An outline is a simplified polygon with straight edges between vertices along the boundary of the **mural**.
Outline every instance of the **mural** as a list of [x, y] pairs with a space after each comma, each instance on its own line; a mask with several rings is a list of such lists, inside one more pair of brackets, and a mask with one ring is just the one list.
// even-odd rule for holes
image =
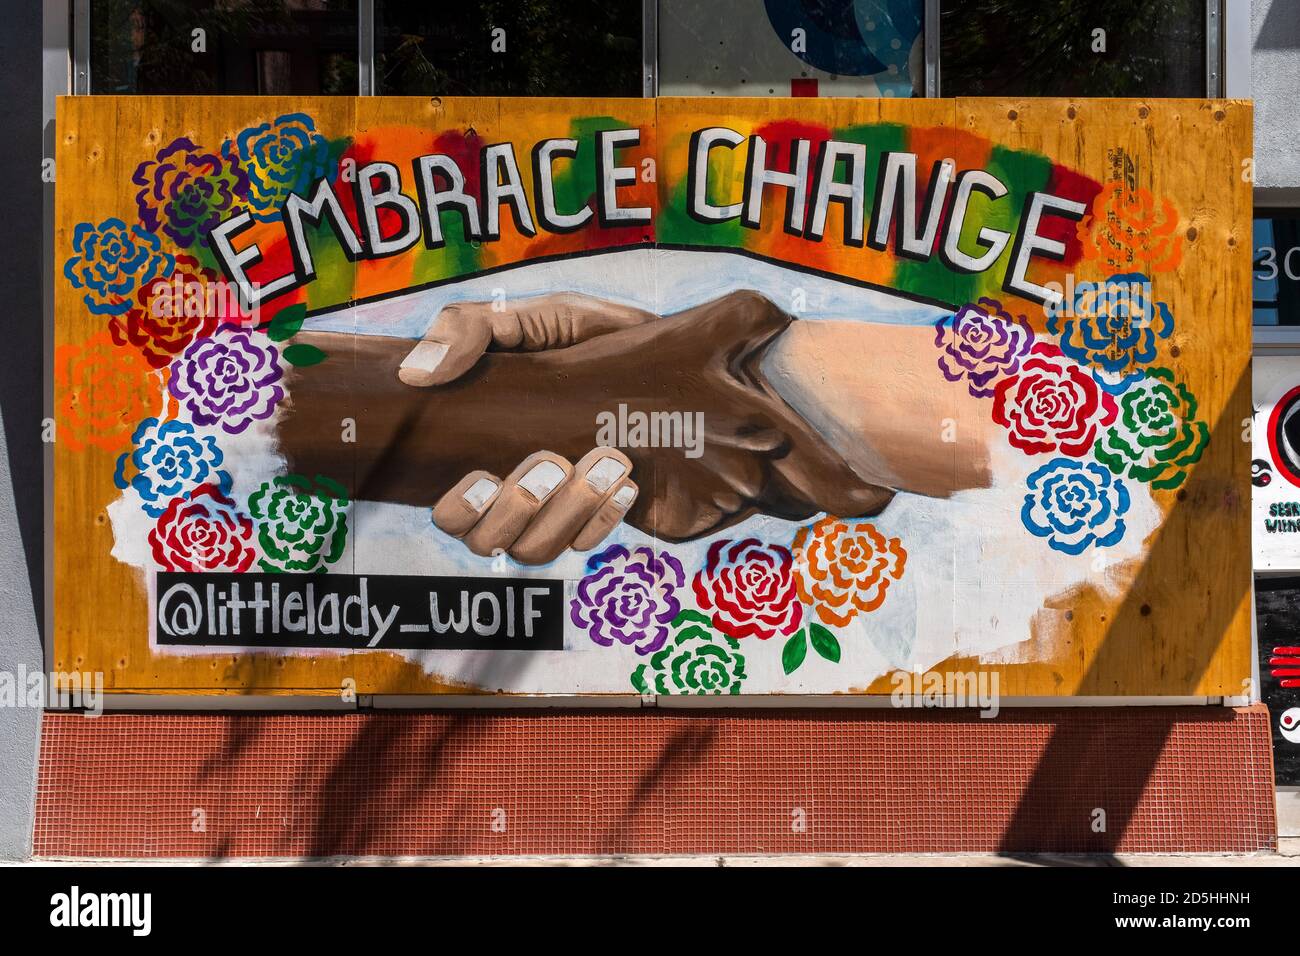
[[1300, 378], [1294, 358], [1285, 356], [1263, 356], [1255, 360], [1253, 382], [1253, 414], [1250, 431], [1252, 446], [1252, 495], [1254, 550], [1254, 566], [1257, 571], [1271, 572], [1300, 571], [1300, 415]]
[[[1235, 506], [1248, 451], [1214, 426], [1236, 414], [1249, 345], [1244, 256], [1203, 248], [1248, 228], [1249, 190], [1188, 177], [1100, 122], [1081, 125], [1069, 150], [952, 121], [995, 104], [830, 101], [798, 110], [783, 101], [319, 100], [270, 109], [266, 100], [206, 99], [173, 130], [166, 99], [63, 101], [60, 243], [56, 392], [57, 657], [101, 664], [114, 690], [175, 690], [398, 693], [446, 692], [702, 694], [886, 692], [894, 671], [998, 670], [1019, 693], [1235, 693], [1249, 672], [1249, 612], [1230, 567], [1247, 539]], [[1249, 110], [1232, 103], [1232, 123], [1197, 113], [1209, 136], [1246, 141]], [[1078, 158], [1118, 153], [1146, 175], [1139, 185]], [[1156, 649], [1204, 662], [1156, 677], [1140, 666]], [[1205, 607], [1162, 590], [1162, 576], [1205, 581]], [[1215, 558], [1160, 544], [1174, 523]], [[1136, 601], [1141, 624], [1118, 625]]]
[[1256, 581], [1256, 612], [1258, 632], [1258, 651], [1261, 699], [1268, 707], [1272, 729], [1274, 776], [1278, 786], [1300, 786], [1300, 647], [1296, 646], [1297, 622], [1300, 618], [1300, 577], [1288, 575], [1263, 577]]

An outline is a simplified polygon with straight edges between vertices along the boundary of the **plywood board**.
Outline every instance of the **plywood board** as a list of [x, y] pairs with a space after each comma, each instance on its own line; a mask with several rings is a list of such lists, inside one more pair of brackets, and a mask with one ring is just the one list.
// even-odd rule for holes
[[587, 100], [93, 97], [59, 101], [56, 332], [55, 670], [103, 671], [107, 690], [145, 693], [879, 694], [1036, 695], [1236, 695], [1250, 676], [1249, 369], [1250, 105], [1239, 101], [748, 99]]

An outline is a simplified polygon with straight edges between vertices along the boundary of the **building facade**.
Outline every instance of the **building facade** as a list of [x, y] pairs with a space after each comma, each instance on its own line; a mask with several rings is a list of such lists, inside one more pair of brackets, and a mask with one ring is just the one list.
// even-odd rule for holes
[[[1289, 422], [1297, 363], [1295, 93], [1300, 21], [1282, 1], [1164, 0], [1143, 5], [1022, 2], [481, 4], [451, 12], [380, 0], [219, 4], [79, 1], [44, 5], [45, 367], [43, 521], [14, 508], [15, 625], [3, 644], [15, 671], [100, 675], [104, 715], [89, 719], [51, 692], [46, 708], [8, 707], [6, 851], [13, 856], [270, 856], [810, 852], [1253, 851], [1275, 845], [1274, 783], [1290, 785], [1297, 602]], [[246, 349], [284, 367], [235, 419], [203, 403], [193, 346], [220, 342], [212, 330], [159, 352], [128, 297], [103, 287], [89, 246], [139, 210], [139, 258], [239, 285], [238, 316], [263, 303]], [[526, 532], [502, 546], [446, 507], [453, 489], [491, 509], [513, 463], [598, 474], [556, 416], [607, 426], [623, 467], [600, 494], [631, 488], [626, 521], [598, 551], [578, 524], [561, 543]], [[174, 587], [198, 592], [213, 567], [276, 587], [337, 581], [335, 630], [297, 642], [286, 627], [258, 648], [213, 624], [200, 641], [169, 615]], [[369, 643], [395, 606], [414, 574], [465, 606], [464, 628], [501, 643]], [[132, 420], [89, 412], [87, 309], [115, 364], [128, 352], [154, 390], [114, 392]], [[456, 346], [426, 328], [440, 311], [492, 331], [466, 359], [514, 403], [440, 379]], [[1124, 293], [1132, 355], [1088, 343], [1081, 282]], [[432, 346], [365, 393], [367, 350], [338, 337], [366, 329]], [[764, 383], [739, 399], [683, 363], [734, 352], [742, 329]], [[203, 167], [202, 187], [239, 198], [195, 225], [161, 200], [175, 170]], [[1182, 415], [1170, 446], [1148, 457], [1115, 426], [1145, 406], [1135, 390]], [[1045, 440], [1021, 360], [1090, 408]], [[205, 521], [235, 529], [226, 564], [194, 564], [182, 513], [207, 496]], [[985, 321], [1023, 349], [998, 368], [968, 363], [958, 321]], [[1059, 518], [1047, 489], [1078, 474], [1107, 509], [1082, 532]], [[177, 493], [152, 467], [170, 429], [212, 474]], [[475, 441], [412, 447], [412, 420], [483, 427]], [[608, 339], [548, 323], [535, 295], [573, 295], [564, 308]], [[549, 359], [544, 345], [502, 338], [494, 314], [573, 346]], [[680, 413], [671, 442], [637, 432], [637, 407]], [[753, 466], [710, 449], [759, 448], [763, 404], [781, 437]], [[320, 161], [308, 172], [257, 152], [268, 136]], [[956, 227], [978, 191], [1018, 209]], [[316, 508], [311, 538], [276, 536], [305, 498]], [[1246, 248], [1253, 250], [1253, 344], [1244, 327]], [[609, 610], [609, 590], [651, 612], [630, 624]], [[513, 622], [538, 628], [536, 652], [503, 642]], [[599, 402], [559, 395], [556, 374], [601, 395]], [[240, 258], [240, 233], [282, 253]], [[436, 176], [402, 186], [381, 164]], [[350, 370], [326, 375], [339, 348], [354, 349]], [[309, 199], [310, 239], [288, 209]], [[865, 551], [864, 571], [845, 585], [840, 572]], [[972, 460], [993, 477], [962, 478]]]

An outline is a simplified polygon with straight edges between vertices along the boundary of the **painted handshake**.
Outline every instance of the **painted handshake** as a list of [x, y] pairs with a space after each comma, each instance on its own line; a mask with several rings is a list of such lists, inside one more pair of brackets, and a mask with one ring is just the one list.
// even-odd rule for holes
[[[588, 550], [599, 544], [624, 517], [638, 496], [638, 487], [629, 477], [633, 463], [615, 448], [595, 448], [574, 465], [563, 456], [544, 450], [528, 456], [504, 480], [481, 469], [469, 473], [443, 495], [433, 509], [433, 522], [446, 533], [461, 539], [473, 553], [485, 556], [506, 552], [523, 564], [543, 564], [557, 559], [566, 549]], [[590, 338], [653, 320], [656, 316], [642, 310], [571, 294], [559, 294], [526, 300], [508, 308], [495, 307], [493, 303], [459, 303], [444, 308], [424, 336], [401, 364], [397, 377], [406, 384], [419, 387], [443, 385], [467, 372], [489, 348], [497, 350], [536, 351], [566, 347]]]
[[[709, 532], [758, 511], [794, 519], [832, 508], [843, 514], [875, 513], [890, 499], [888, 490], [863, 484], [796, 415], [754, 381], [753, 356], [792, 319], [757, 293], [741, 292], [666, 319], [645, 311], [576, 294], [547, 295], [502, 307], [487, 303], [462, 303], [444, 307], [423, 338], [403, 359], [396, 376], [409, 387], [436, 388], [464, 379], [487, 352], [552, 352], [604, 337], [610, 342], [625, 340], [620, 352], [631, 352], [643, 369], [664, 362], [654, 384], [681, 403], [695, 399], [714, 428], [707, 437], [713, 449], [700, 466], [684, 461], [668, 465], [663, 455], [642, 463], [656, 492], [639, 512], [638, 525], [678, 540]], [[505, 553], [525, 564], [549, 563], [569, 549], [586, 550], [598, 545], [636, 504], [640, 488], [631, 478], [635, 462], [619, 449], [597, 446], [575, 461], [548, 450], [527, 455], [505, 478], [481, 469], [468, 472], [438, 499], [432, 510], [433, 523], [481, 556]], [[593, 418], [587, 413], [567, 430], [590, 428]], [[694, 349], [694, 371], [681, 346]], [[671, 379], [685, 372], [687, 379], [680, 386]]]
[[[666, 317], [580, 295], [551, 295], [494, 308], [491, 303], [462, 303], [443, 308], [420, 343], [385, 335], [302, 331], [296, 338], [326, 352], [330, 360], [290, 372], [288, 408], [278, 424], [281, 451], [293, 473], [347, 475], [352, 499], [431, 507], [435, 524], [481, 555], [504, 551], [525, 564], [549, 563], [569, 548], [592, 549], [621, 521], [670, 542], [700, 538], [759, 513], [796, 521], [824, 512], [850, 517], [879, 513], [893, 491], [862, 479], [823, 435], [795, 412], [765, 378], [761, 367], [769, 345], [796, 321], [757, 292], [740, 290]], [[615, 416], [621, 421], [691, 417], [690, 448], [620, 439], [618, 448], [601, 446], [598, 423]], [[353, 437], [341, 444], [339, 422], [354, 422]]]

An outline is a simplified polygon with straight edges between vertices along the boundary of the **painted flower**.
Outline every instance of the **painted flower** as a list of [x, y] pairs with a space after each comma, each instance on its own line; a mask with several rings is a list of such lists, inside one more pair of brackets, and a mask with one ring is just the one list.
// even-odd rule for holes
[[147, 537], [155, 560], [164, 570], [192, 572], [246, 572], [256, 556], [252, 543], [253, 526], [249, 517], [238, 512], [234, 501], [224, 495], [217, 486], [209, 484], [195, 489], [189, 497], [173, 499]]
[[60, 345], [54, 351], [54, 374], [57, 439], [76, 452], [90, 445], [115, 453], [129, 444], [135, 425], [154, 410], [158, 402], [160, 382], [137, 352], [116, 348], [107, 330], [101, 331], [82, 343]]
[[210, 336], [222, 322], [237, 325], [252, 322], [239, 302], [233, 286], [222, 281], [213, 270], [203, 267], [193, 256], [182, 254], [176, 257], [174, 271], [169, 278], [158, 278], [140, 288], [135, 305], [124, 315], [110, 319], [109, 329], [116, 344], [137, 347], [148, 363], [155, 368], [166, 366], [195, 339]]
[[184, 136], [175, 140], [159, 152], [155, 159], [140, 163], [132, 177], [132, 184], [142, 187], [135, 196], [141, 222], [152, 231], [160, 230], [180, 247], [187, 249], [206, 241], [208, 232], [242, 205], [248, 191], [248, 179], [237, 163], [202, 149]]
[[1091, 448], [1098, 430], [1114, 421], [1116, 414], [1115, 398], [1100, 389], [1088, 370], [1063, 357], [1056, 347], [1038, 343], [1023, 363], [1020, 372], [999, 382], [995, 388], [993, 420], [1008, 430], [1009, 444], [1027, 453], [1056, 452], [1074, 457], [1083, 456]]
[[[151, 416], [141, 422], [132, 437], [135, 449], [119, 456], [114, 479], [120, 489], [134, 488], [140, 497], [144, 511], [154, 517], [161, 516], [173, 499], [186, 499], [198, 487], [215, 483], [223, 494], [228, 492], [231, 480], [228, 474], [219, 470], [224, 457], [212, 436], [197, 435], [192, 424], [176, 420], [160, 421]], [[128, 466], [135, 472], [127, 479]]]
[[1183, 237], [1178, 231], [1179, 215], [1169, 199], [1156, 200], [1146, 189], [1129, 189], [1123, 181], [1113, 181], [1104, 186], [1094, 198], [1091, 209], [1075, 227], [1084, 259], [1099, 261], [1109, 272], [1136, 269], [1152, 272], [1172, 270], [1182, 261]]
[[963, 305], [955, 315], [942, 317], [936, 325], [935, 345], [943, 351], [937, 362], [947, 381], [956, 382], [966, 380], [970, 394], [975, 397], [992, 397], [994, 381], [1019, 370], [1021, 360], [1029, 353], [1035, 335], [1024, 316], [1012, 317], [995, 299], [981, 298], [977, 304]]
[[252, 422], [270, 417], [285, 393], [279, 382], [283, 375], [276, 347], [264, 343], [250, 330], [224, 326], [211, 337], [195, 339], [172, 365], [168, 386], [171, 393], [184, 407], [196, 425], [218, 425], [231, 434], [242, 433]]
[[1105, 390], [1116, 394], [1143, 377], [1143, 368], [1157, 357], [1157, 339], [1167, 339], [1175, 326], [1168, 304], [1151, 299], [1149, 279], [1141, 272], [1114, 275], [1100, 283], [1079, 283], [1069, 309], [1057, 308], [1049, 312], [1047, 327], [1051, 334], [1059, 336], [1060, 347], [1065, 354], [1092, 368], [1094, 377]]
[[1173, 372], [1164, 368], [1149, 368], [1144, 378], [1119, 397], [1120, 409], [1118, 421], [1100, 437], [1094, 447], [1095, 456], [1113, 472], [1164, 489], [1176, 488], [1185, 480], [1188, 468], [1199, 460], [1209, 438], [1208, 425], [1196, 419], [1197, 400], [1182, 382], [1175, 383]]
[[281, 115], [274, 121], [245, 129], [222, 146], [223, 155], [237, 162], [247, 174], [249, 182], [248, 202], [256, 219], [271, 221], [279, 218], [281, 208], [291, 194], [307, 192], [321, 177], [331, 177], [337, 168], [331, 164], [329, 143], [317, 132], [312, 118], [302, 113]]
[[666, 646], [652, 654], [648, 662], [638, 665], [631, 675], [631, 684], [641, 694], [739, 694], [746, 675], [744, 658], [739, 652], [740, 642], [714, 631], [708, 617], [696, 611], [684, 610], [671, 622], [672, 632]]
[[798, 628], [802, 619], [802, 607], [797, 598], [790, 550], [778, 545], [766, 545], [753, 538], [738, 540], [719, 540], [710, 546], [704, 568], [697, 573], [692, 583], [698, 606], [711, 614], [712, 625], [733, 639], [754, 636], [764, 640], [776, 635], [789, 635]]
[[793, 547], [795, 558], [795, 582], [800, 599], [812, 608], [823, 624], [843, 626], [859, 613], [873, 611], [883, 603], [890, 582], [902, 578], [907, 556], [899, 538], [887, 538], [868, 522], [850, 523], [829, 515], [797, 533]]
[[1127, 488], [1099, 463], [1057, 458], [1046, 463], [1031, 474], [1026, 482], [1029, 492], [1025, 497], [1021, 515], [1024, 526], [1034, 535], [1045, 538], [1052, 549], [1077, 556], [1091, 546], [1109, 546], [1119, 542], [1125, 531], [1124, 514], [1128, 511], [1130, 500]]
[[649, 654], [660, 649], [668, 638], [668, 626], [677, 616], [681, 606], [676, 591], [684, 585], [684, 572], [680, 562], [667, 552], [656, 552], [647, 546], [630, 550], [620, 545], [613, 545], [588, 560], [588, 572], [578, 584], [575, 598], [570, 605], [570, 617], [575, 625], [586, 630], [593, 641], [602, 646], [611, 646], [614, 642], [634, 646], [638, 654]]
[[136, 289], [156, 278], [170, 275], [174, 264], [173, 255], [162, 251], [159, 237], [136, 223], [128, 227], [121, 219], [110, 218], [96, 226], [88, 222], [79, 223], [74, 229], [72, 243], [75, 254], [64, 263], [64, 274], [74, 288], [87, 290], [83, 300], [92, 313], [99, 315], [121, 315], [131, 308], [130, 297]]
[[319, 475], [313, 481], [302, 475], [286, 475], [264, 482], [249, 499], [249, 511], [257, 521], [259, 543], [264, 554], [258, 564], [266, 572], [322, 572], [342, 556], [348, 532], [347, 513], [350, 504], [346, 490], [332, 479]]

